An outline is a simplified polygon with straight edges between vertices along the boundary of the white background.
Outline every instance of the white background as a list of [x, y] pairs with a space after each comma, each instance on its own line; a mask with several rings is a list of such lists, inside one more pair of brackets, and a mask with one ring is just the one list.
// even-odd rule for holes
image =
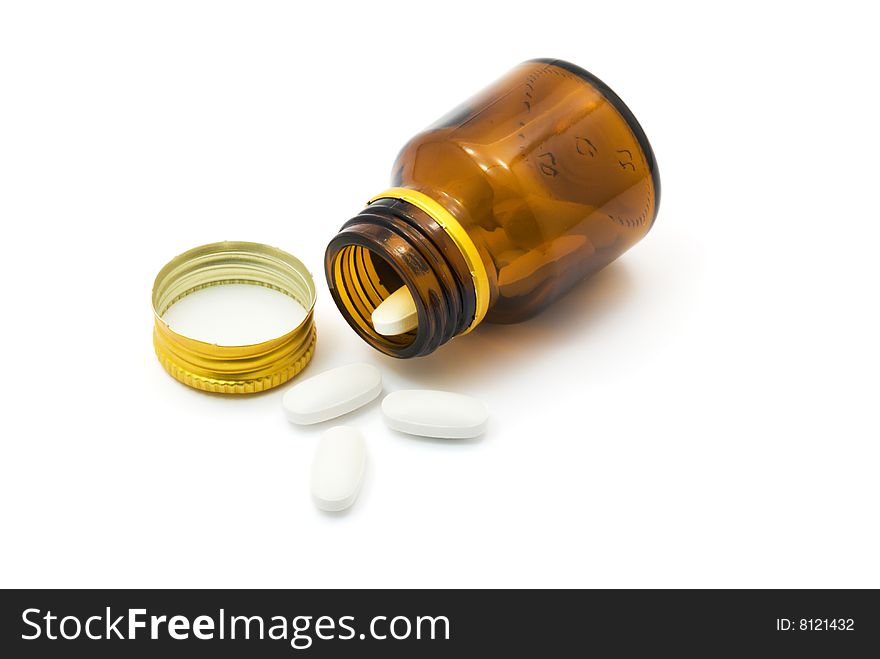
[[[729, 7], [643, 2], [242, 3], [146, 2], [5, 2], [0, 10], [0, 218], [3, 280], [0, 494], [0, 586], [429, 587], [880, 586], [878, 375], [880, 371], [877, 38], [868, 3], [733, 3]], [[634, 109], [657, 153], [664, 191], [658, 221], [643, 243], [536, 319], [517, 326], [484, 326], [423, 359], [404, 362], [382, 357], [356, 338], [330, 300], [322, 274], [323, 248], [339, 226], [388, 184], [392, 159], [409, 137], [523, 59], [567, 58], [603, 78]], [[384, 430], [376, 404], [341, 420], [364, 430], [370, 465], [361, 498], [346, 516], [318, 512], [307, 497], [310, 460], [321, 428], [294, 428], [282, 418], [280, 391], [234, 400], [188, 390], [162, 372], [152, 352], [150, 290], [155, 273], [172, 255], [223, 238], [274, 244], [301, 257], [317, 276], [319, 343], [309, 374], [357, 360], [381, 366], [387, 391], [410, 386], [452, 389], [483, 398], [492, 408], [491, 430], [477, 442], [424, 441]]]

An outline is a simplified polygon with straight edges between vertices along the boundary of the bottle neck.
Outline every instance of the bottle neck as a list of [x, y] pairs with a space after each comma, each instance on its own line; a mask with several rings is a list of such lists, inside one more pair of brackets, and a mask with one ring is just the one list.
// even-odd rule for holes
[[[379, 198], [344, 225], [328, 246], [325, 258], [325, 272], [332, 297], [349, 324], [368, 343], [388, 355], [405, 358], [427, 355], [456, 335], [469, 331], [475, 324], [478, 312], [477, 291], [469, 260], [457, 242], [436, 218], [410, 201], [393, 198]], [[401, 335], [385, 336], [374, 331], [371, 318], [373, 310], [401, 286], [407, 287], [415, 303], [418, 320], [417, 328]]]

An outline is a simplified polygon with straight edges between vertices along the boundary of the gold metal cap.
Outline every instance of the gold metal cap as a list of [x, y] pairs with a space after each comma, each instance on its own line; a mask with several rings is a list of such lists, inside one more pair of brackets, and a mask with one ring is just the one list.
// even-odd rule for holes
[[[155, 321], [153, 337], [155, 351], [160, 362], [167, 372], [182, 383], [204, 391], [234, 394], [253, 393], [266, 390], [288, 381], [306, 366], [312, 357], [316, 341], [316, 333], [313, 315], [316, 293], [313, 277], [299, 260], [282, 250], [258, 243], [225, 241], [206, 245], [192, 249], [172, 259], [157, 275], [151, 294]], [[221, 346], [196, 340], [174, 332], [162, 317], [171, 306], [189, 294], [207, 287], [224, 284], [250, 284], [264, 286], [288, 295], [302, 305], [308, 313], [301, 323], [283, 336], [253, 345]]]

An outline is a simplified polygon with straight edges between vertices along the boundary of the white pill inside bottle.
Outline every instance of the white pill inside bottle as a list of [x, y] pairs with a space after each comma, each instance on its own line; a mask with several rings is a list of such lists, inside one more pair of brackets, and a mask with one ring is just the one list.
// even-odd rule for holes
[[371, 314], [371, 320], [376, 333], [386, 336], [392, 336], [406, 333], [418, 327], [417, 309], [413, 298], [408, 288], [404, 286], [398, 289], [383, 301], [379, 305]]

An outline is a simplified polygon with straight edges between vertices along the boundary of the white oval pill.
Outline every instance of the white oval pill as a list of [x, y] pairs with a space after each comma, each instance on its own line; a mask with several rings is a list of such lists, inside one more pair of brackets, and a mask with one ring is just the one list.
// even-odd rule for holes
[[311, 479], [311, 495], [316, 507], [326, 511], [341, 511], [352, 505], [356, 499], [362, 483], [366, 454], [363, 438], [357, 430], [351, 427], [339, 426], [325, 431], [320, 438], [312, 466]]
[[382, 302], [371, 314], [371, 321], [376, 332], [382, 335], [389, 336], [397, 335], [412, 331], [418, 327], [417, 309], [413, 297], [406, 286], [402, 286]]
[[371, 365], [362, 363], [348, 365], [329, 370], [293, 386], [283, 396], [283, 405], [288, 421], [299, 424], [312, 424], [334, 418], [354, 410], [375, 399], [381, 392], [381, 374], [378, 369]]
[[385, 397], [382, 403], [382, 412], [388, 426], [395, 430], [416, 435], [439, 438], [469, 438], [478, 436], [485, 431], [488, 418], [488, 409], [484, 403], [465, 395], [450, 392], [429, 390], [403, 390], [394, 392]]

